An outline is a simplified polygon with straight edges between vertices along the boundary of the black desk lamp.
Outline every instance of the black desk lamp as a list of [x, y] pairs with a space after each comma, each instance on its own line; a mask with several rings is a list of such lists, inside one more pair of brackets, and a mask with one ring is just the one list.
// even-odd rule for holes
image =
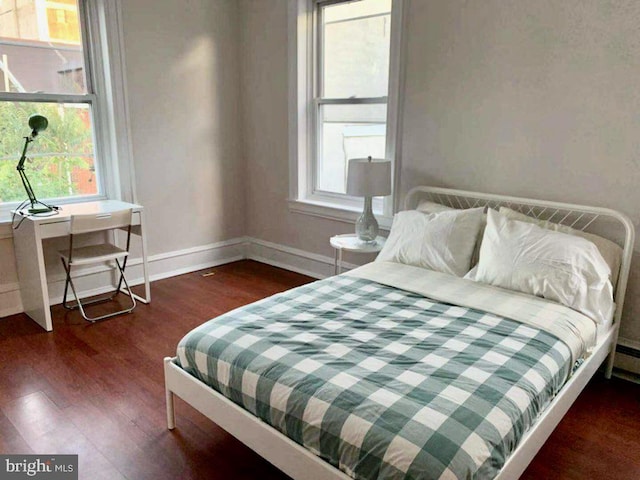
[[[26, 154], [29, 143], [33, 142], [39, 132], [46, 130], [48, 123], [47, 117], [37, 114], [32, 114], [28, 120], [28, 124], [32, 131], [29, 136], [24, 137], [25, 142], [21, 157], [16, 168], [19, 173], [23, 185], [28, 197], [28, 200], [31, 206], [28, 210], [29, 215], [30, 214], [48, 213], [59, 209], [56, 207], [45, 204], [37, 199], [34, 193], [30, 183], [24, 171], [24, 164], [26, 160]], [[38, 207], [35, 205], [41, 205]]]

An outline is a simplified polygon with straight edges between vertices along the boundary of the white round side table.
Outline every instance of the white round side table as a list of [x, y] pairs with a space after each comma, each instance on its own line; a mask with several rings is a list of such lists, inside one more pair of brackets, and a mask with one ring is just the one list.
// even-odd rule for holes
[[342, 261], [343, 251], [346, 251], [360, 253], [375, 253], [380, 252], [387, 238], [379, 236], [376, 239], [375, 243], [366, 243], [359, 240], [356, 234], [343, 234], [341, 235], [337, 235], [330, 238], [330, 244], [335, 249], [334, 266], [334, 273], [337, 274], [341, 273], [342, 269]]

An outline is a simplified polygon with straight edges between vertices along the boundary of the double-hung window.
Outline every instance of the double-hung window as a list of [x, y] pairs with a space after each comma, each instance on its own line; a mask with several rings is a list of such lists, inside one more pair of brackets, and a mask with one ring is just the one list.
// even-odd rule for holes
[[[296, 68], [297, 102], [297, 150], [293, 153], [296, 178], [292, 179], [294, 203], [303, 210], [306, 203], [349, 210], [361, 210], [362, 200], [345, 195], [349, 159], [370, 157], [395, 160], [396, 113], [398, 92], [400, 25], [398, 18], [402, 0], [306, 0], [298, 0], [297, 22], [289, 26], [295, 30], [297, 58]], [[374, 199], [374, 212], [391, 214], [392, 197]]]
[[85, 0], [0, 0], [0, 210], [10, 208], [25, 199], [26, 195], [16, 170], [25, 136], [29, 134], [28, 117], [36, 113], [48, 117], [49, 125], [29, 147], [25, 169], [37, 198], [44, 200], [62, 202], [84, 198], [98, 198], [104, 195], [103, 168], [96, 145], [102, 140], [96, 131], [97, 99], [91, 68], [92, 63], [90, 43], [92, 39], [88, 20]]

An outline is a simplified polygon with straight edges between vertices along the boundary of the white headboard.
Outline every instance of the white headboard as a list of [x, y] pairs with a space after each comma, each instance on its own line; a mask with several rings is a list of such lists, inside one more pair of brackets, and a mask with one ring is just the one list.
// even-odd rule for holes
[[614, 298], [616, 302], [616, 309], [613, 322], [619, 327], [627, 284], [635, 237], [635, 228], [629, 217], [622, 213], [611, 209], [524, 198], [425, 186], [420, 186], [412, 189], [406, 195], [404, 209], [415, 209], [421, 201], [429, 201], [460, 209], [466, 208], [487, 207], [498, 209], [503, 206], [536, 218], [566, 225], [579, 230], [592, 232], [615, 242], [623, 248], [623, 255]]

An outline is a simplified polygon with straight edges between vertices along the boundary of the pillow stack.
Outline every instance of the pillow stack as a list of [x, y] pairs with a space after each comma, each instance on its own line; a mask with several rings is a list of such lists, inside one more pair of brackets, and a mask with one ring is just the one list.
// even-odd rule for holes
[[432, 202], [422, 202], [417, 209], [396, 214], [389, 237], [377, 260], [407, 264], [466, 278], [496, 286], [541, 297], [563, 304], [588, 316], [600, 324], [610, 324], [614, 308], [612, 282], [616, 281], [621, 262], [622, 249], [614, 243], [601, 237], [547, 221], [542, 221], [503, 207], [498, 211], [491, 209], [484, 215], [484, 208], [455, 209]]
[[609, 240], [594, 234], [575, 229], [565, 225], [554, 223], [550, 221], [537, 219], [505, 207], [499, 209], [500, 214], [512, 220], [516, 220], [537, 225], [545, 229], [569, 234], [581, 237], [593, 243], [598, 249], [603, 258], [609, 266], [611, 271], [610, 279], [615, 290], [616, 286], [621, 264], [623, 252], [620, 246]]
[[510, 219], [494, 210], [489, 209], [486, 229], [483, 237], [476, 277], [477, 281], [553, 300], [583, 313], [599, 323], [607, 323], [612, 316], [614, 307], [612, 285], [609, 279], [611, 270], [594, 243], [582, 237], [545, 229], [535, 224]]

